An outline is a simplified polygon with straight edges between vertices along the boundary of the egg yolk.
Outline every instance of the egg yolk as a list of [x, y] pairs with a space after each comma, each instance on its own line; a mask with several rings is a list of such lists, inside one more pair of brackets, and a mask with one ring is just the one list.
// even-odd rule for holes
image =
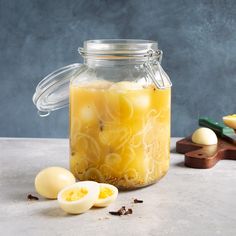
[[236, 114], [232, 114], [234, 115], [229, 115], [225, 117], [227, 118], [232, 118], [236, 119]]
[[76, 201], [82, 198], [86, 195], [87, 195], [88, 191], [86, 188], [78, 188], [80, 189], [76, 188], [78, 189], [70, 189], [64, 192], [63, 196], [62, 196], [64, 200], [72, 202], [70, 201]]
[[106, 187], [100, 187], [100, 190], [99, 199], [104, 199], [113, 195], [113, 191], [110, 189]]

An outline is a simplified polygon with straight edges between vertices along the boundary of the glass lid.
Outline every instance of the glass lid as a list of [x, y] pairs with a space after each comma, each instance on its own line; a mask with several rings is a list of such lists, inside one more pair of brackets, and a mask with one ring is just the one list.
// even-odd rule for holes
[[82, 64], [76, 63], [61, 68], [55, 71], [48, 75], [37, 85], [36, 90], [33, 96], [33, 102], [37, 108], [40, 116], [46, 116], [50, 114], [50, 112], [64, 107], [68, 105], [69, 103], [69, 88], [70, 80], [75, 77], [80, 70], [82, 66]]

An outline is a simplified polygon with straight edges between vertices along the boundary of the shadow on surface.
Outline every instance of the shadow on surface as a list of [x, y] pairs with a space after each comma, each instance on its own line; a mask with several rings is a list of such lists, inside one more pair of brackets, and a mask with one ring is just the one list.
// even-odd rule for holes
[[174, 147], [175, 148], [171, 148], [170, 151], [171, 153], [175, 153], [176, 155], [177, 151], [176, 153], [176, 148]]
[[40, 211], [39, 210], [39, 214], [44, 216], [45, 217], [53, 218], [70, 217], [74, 217], [77, 215], [68, 214], [61, 209], [60, 210], [59, 206], [57, 207], [51, 207], [44, 209]]
[[184, 165], [184, 161], [180, 161], [182, 162], [175, 163], [174, 166], [184, 168], [188, 168]]
[[[179, 153], [176, 152], [176, 147], [172, 148], [171, 147], [170, 153], [173, 154], [179, 154], [180, 157], [183, 158], [183, 160], [179, 162], [174, 164], [174, 166], [181, 167], [182, 168], [186, 168], [185, 164], [184, 166], [184, 155]], [[182, 155], [182, 157], [180, 156]]]
[[[40, 198], [38, 194], [35, 191], [34, 186], [34, 182], [31, 180], [35, 180], [33, 175], [24, 176], [22, 173], [22, 175], [16, 176], [8, 176], [4, 179], [2, 180], [3, 182], [2, 186], [1, 186], [3, 190], [3, 193], [1, 197], [1, 202], [27, 202], [30, 200], [27, 198], [29, 194], [33, 194], [32, 195]], [[44, 201], [44, 198], [39, 200]]]

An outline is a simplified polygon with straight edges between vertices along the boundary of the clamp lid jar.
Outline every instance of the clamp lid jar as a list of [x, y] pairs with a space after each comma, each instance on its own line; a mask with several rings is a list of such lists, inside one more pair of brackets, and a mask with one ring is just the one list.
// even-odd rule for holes
[[162, 51], [158, 49], [157, 42], [146, 40], [92, 40], [84, 42], [84, 48], [78, 48], [84, 59], [84, 63], [67, 66], [51, 74], [39, 84], [33, 99], [39, 111], [47, 113], [69, 104], [70, 108], [70, 168], [73, 174], [80, 180], [94, 180], [100, 182], [110, 183], [122, 189], [131, 189], [145, 186], [154, 183], [165, 175], [169, 167], [170, 121], [170, 111], [171, 81], [161, 66]]

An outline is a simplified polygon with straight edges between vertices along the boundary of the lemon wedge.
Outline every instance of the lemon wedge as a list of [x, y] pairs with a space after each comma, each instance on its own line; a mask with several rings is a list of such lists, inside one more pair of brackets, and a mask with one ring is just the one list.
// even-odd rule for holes
[[236, 129], [236, 114], [234, 114], [232, 115], [224, 116], [223, 119], [225, 125], [233, 129]]

